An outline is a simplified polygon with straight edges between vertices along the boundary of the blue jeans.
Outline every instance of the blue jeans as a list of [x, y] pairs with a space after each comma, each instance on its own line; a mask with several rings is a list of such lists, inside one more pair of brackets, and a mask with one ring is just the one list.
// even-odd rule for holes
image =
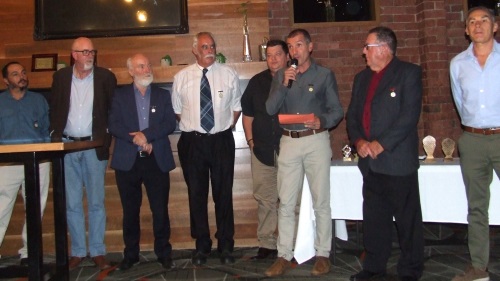
[[83, 206], [83, 192], [84, 186], [87, 196], [88, 214], [89, 232], [88, 230], [89, 242], [89, 252], [91, 257], [93, 257], [106, 254], [104, 239], [106, 223], [106, 215], [104, 203], [105, 190], [104, 189], [104, 178], [108, 160], [98, 160], [94, 149], [90, 149], [66, 154], [64, 158], [65, 179], [66, 191], [67, 220], [71, 241], [71, 256], [78, 257], [85, 257], [87, 254], [85, 220], [85, 216]]

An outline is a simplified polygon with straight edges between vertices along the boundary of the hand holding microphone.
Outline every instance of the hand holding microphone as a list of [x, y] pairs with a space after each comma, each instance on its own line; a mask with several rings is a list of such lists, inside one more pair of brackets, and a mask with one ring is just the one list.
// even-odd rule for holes
[[[294, 78], [296, 74], [295, 72], [296, 68], [297, 70], [298, 60], [294, 58], [295, 59], [291, 59], [290, 64], [290, 68], [292, 68], [294, 72], [293, 75]], [[293, 79], [289, 79], [288, 82], [287, 87], [290, 88], [291, 88], [294, 80]]]

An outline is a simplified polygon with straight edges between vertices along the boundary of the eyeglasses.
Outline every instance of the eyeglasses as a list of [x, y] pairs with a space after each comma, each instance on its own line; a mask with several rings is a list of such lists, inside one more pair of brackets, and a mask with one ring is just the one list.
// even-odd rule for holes
[[88, 56], [90, 54], [94, 56], [97, 54], [97, 50], [90, 50], [84, 49], [86, 50], [75, 50], [72, 52], [79, 52], [83, 54], [81, 55]]
[[370, 47], [379, 47], [383, 45], [381, 44], [366, 44], [362, 47], [368, 51]]

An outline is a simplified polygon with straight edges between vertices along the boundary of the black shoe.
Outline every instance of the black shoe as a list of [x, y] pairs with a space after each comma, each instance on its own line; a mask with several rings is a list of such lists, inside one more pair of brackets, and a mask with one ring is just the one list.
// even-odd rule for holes
[[27, 267], [29, 265], [29, 261], [27, 257], [25, 258], [21, 258], [20, 261], [20, 266]]
[[376, 280], [375, 279], [383, 277], [386, 275], [386, 272], [380, 272], [376, 273], [364, 270], [361, 271], [354, 275], [350, 276], [350, 280], [353, 281]]
[[220, 260], [221, 264], [231, 264], [235, 263], [235, 259], [230, 251], [225, 250], [221, 253], [220, 254]]
[[139, 264], [139, 259], [135, 259], [133, 260], [126, 258], [124, 258], [121, 262], [118, 268], [120, 271], [124, 271], [127, 270], [136, 265]]
[[174, 269], [176, 266], [175, 262], [173, 261], [171, 257], [162, 257], [157, 259], [158, 263], [160, 263], [165, 269], [170, 270]]
[[277, 255], [277, 251], [276, 249], [272, 249], [261, 247], [259, 247], [258, 251], [256, 256], [251, 257], [252, 260], [257, 260], [269, 258], [271, 259], [275, 259]]
[[207, 260], [208, 254], [205, 254], [199, 251], [195, 251], [193, 255], [191, 260], [193, 265], [195, 265], [199, 266], [205, 264], [206, 264]]

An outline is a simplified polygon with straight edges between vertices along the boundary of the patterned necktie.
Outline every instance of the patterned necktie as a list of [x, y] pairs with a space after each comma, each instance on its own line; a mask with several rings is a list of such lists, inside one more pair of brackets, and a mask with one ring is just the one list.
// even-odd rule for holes
[[201, 127], [208, 133], [214, 126], [214, 117], [212, 101], [211, 96], [211, 92], [209, 82], [206, 76], [208, 69], [204, 68], [203, 71], [203, 75], [201, 79], [200, 88], [200, 107]]

